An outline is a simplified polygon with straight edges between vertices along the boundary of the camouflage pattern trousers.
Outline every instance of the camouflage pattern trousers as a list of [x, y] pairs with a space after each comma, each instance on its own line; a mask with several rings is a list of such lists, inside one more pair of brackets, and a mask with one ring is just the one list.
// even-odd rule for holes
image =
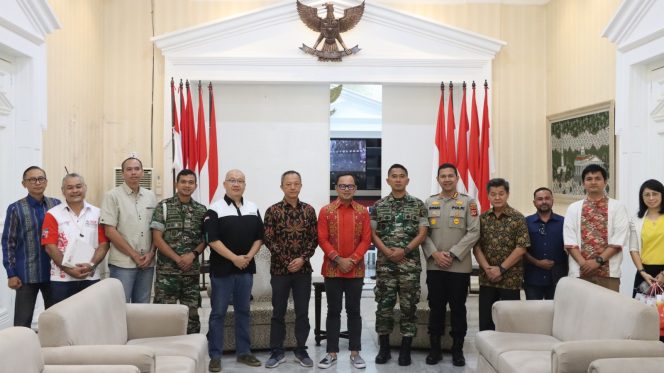
[[400, 331], [403, 337], [414, 337], [417, 331], [416, 318], [416, 307], [420, 299], [420, 273], [412, 272], [402, 272], [397, 270], [388, 272], [377, 272], [376, 285], [374, 291], [377, 304], [376, 317], [376, 331], [378, 335], [386, 335], [392, 332], [394, 325], [394, 309], [398, 296], [400, 309]]
[[156, 275], [154, 304], [174, 304], [179, 303], [189, 308], [189, 314], [187, 328], [187, 334], [200, 333], [200, 323], [198, 309], [201, 305], [201, 301], [199, 279], [199, 275], [190, 275], [162, 274], [157, 271]]

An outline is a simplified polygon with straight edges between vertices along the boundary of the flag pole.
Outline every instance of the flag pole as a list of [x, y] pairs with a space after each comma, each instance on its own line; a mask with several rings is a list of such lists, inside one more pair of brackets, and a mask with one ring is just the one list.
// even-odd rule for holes
[[[172, 76], [170, 81], [171, 91], [171, 114], [172, 112], [171, 119], [171, 149], [172, 163], [175, 159], [175, 138], [174, 134], [175, 124], [173, 116], [175, 109], [173, 106], [175, 102], [175, 95], [174, 93], [175, 89], [174, 80]], [[172, 192], [175, 196], [175, 178], [176, 176], [174, 167], [171, 167], [172, 179], [173, 180], [172, 187]]]

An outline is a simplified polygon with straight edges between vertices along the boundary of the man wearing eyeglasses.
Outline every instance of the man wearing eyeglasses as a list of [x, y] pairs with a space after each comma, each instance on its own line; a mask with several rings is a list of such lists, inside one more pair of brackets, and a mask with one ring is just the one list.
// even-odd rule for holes
[[224, 323], [228, 306], [232, 302], [234, 310], [236, 355], [237, 361], [249, 366], [260, 366], [261, 362], [250, 352], [250, 299], [253, 282], [253, 274], [257, 272], [254, 258], [262, 244], [264, 229], [258, 207], [253, 203], [243, 198], [247, 179], [242, 171], [235, 169], [227, 172], [223, 185], [226, 191], [224, 198], [211, 205], [203, 219], [203, 228], [206, 240], [211, 249], [210, 262], [211, 300], [211, 312], [209, 317], [208, 350], [210, 358], [209, 372], [221, 372], [221, 357], [223, 349]]
[[353, 174], [339, 174], [336, 181], [337, 200], [320, 209], [318, 221], [318, 234], [319, 244], [325, 254], [322, 268], [328, 304], [326, 323], [327, 340], [326, 355], [318, 364], [319, 369], [327, 369], [336, 363], [339, 350], [340, 316], [344, 293], [349, 336], [350, 364], [359, 369], [366, 368], [366, 363], [360, 355], [362, 320], [360, 310], [360, 303], [365, 272], [364, 256], [371, 242], [370, 218], [366, 207], [352, 200], [357, 187]]
[[534, 190], [534, 198], [533, 203], [536, 209], [536, 213], [526, 218], [531, 245], [525, 254], [524, 269], [524, 287], [526, 299], [531, 300], [553, 299], [556, 286], [559, 279], [567, 275], [568, 269], [568, 257], [564, 249], [563, 234], [564, 218], [560, 215], [554, 213], [552, 208], [554, 203], [552, 191], [544, 186]]
[[7, 209], [2, 236], [3, 263], [8, 277], [8, 287], [16, 291], [14, 318], [14, 326], [31, 327], [34, 309], [38, 293], [41, 291], [46, 309], [53, 304], [50, 289], [50, 259], [40, 242], [42, 226], [46, 212], [53, 207], [62, 203], [58, 199], [47, 197], [43, 195], [48, 183], [45, 171], [38, 166], [31, 166], [24, 170], [22, 184], [28, 191], [27, 196], [9, 205]]
[[394, 308], [398, 297], [400, 305], [400, 330], [402, 337], [398, 363], [401, 367], [411, 365], [410, 351], [413, 338], [417, 332], [416, 308], [420, 298], [420, 281], [421, 267], [419, 247], [426, 237], [429, 224], [424, 203], [419, 199], [407, 193], [406, 188], [409, 182], [407, 169], [402, 164], [393, 164], [388, 170], [387, 182], [391, 189], [391, 193], [375, 203], [371, 212], [372, 239], [378, 251], [376, 275], [375, 299], [377, 304], [375, 329], [379, 337], [380, 349], [375, 359], [376, 364], [385, 364], [391, 358], [389, 342], [389, 336], [394, 326]]

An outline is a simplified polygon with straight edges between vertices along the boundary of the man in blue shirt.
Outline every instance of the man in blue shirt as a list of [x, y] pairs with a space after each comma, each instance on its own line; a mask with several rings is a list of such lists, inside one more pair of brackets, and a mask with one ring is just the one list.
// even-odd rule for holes
[[535, 190], [533, 203], [537, 211], [536, 214], [531, 215], [526, 218], [531, 244], [525, 256], [524, 271], [524, 286], [526, 298], [530, 300], [553, 299], [556, 285], [559, 279], [568, 275], [568, 257], [564, 249], [563, 236], [564, 217], [554, 213], [552, 209], [554, 201], [552, 191], [544, 186]]
[[60, 203], [59, 199], [45, 197], [44, 192], [47, 186], [47, 178], [44, 170], [36, 166], [32, 166], [24, 170], [22, 184], [28, 191], [28, 196], [8, 205], [2, 236], [3, 264], [7, 272], [9, 288], [16, 290], [14, 325], [27, 327], [31, 326], [37, 295], [41, 290], [46, 309], [52, 305], [52, 300], [50, 294], [50, 258], [40, 243], [42, 225], [46, 211]]

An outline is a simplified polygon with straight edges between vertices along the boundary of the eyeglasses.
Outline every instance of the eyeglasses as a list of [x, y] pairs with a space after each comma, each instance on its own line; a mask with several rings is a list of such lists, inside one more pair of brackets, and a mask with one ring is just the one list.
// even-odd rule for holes
[[539, 230], [540, 235], [546, 236], [544, 235], [546, 235], [545, 223], [540, 223], [539, 227], [538, 231]]
[[235, 179], [226, 179], [225, 182], [227, 182], [232, 185], [241, 185], [245, 184], [245, 180]]
[[340, 190], [354, 190], [356, 189], [356, 185], [352, 184], [337, 184], [337, 188]]
[[45, 177], [39, 177], [35, 178], [34, 177], [30, 178], [27, 178], [23, 180], [32, 184], [43, 183], [47, 181], [47, 178]]

